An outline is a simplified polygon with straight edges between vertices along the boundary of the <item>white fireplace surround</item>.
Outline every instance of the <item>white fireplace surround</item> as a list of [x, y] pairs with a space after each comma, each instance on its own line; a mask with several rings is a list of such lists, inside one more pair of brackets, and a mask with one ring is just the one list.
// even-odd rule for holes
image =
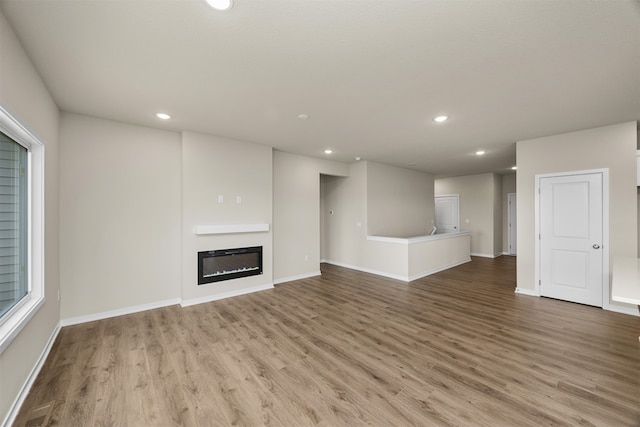
[[239, 224], [217, 225], [196, 225], [194, 232], [197, 235], [222, 234], [247, 233], [258, 232], [269, 232], [269, 224], [265, 223], [258, 223], [256, 224]]

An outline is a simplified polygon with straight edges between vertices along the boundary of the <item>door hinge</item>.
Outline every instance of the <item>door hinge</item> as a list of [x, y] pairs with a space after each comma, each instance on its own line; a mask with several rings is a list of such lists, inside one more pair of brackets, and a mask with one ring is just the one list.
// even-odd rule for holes
[[541, 234], [539, 234], [539, 240], [541, 240]]
[[541, 286], [541, 280], [539, 280], [539, 286]]

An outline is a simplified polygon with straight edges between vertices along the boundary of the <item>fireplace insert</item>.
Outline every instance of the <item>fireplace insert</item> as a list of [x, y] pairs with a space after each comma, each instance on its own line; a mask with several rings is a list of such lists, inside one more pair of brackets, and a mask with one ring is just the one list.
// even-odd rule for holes
[[198, 285], [256, 275], [263, 274], [262, 251], [262, 246], [250, 247], [217, 250], [198, 252]]

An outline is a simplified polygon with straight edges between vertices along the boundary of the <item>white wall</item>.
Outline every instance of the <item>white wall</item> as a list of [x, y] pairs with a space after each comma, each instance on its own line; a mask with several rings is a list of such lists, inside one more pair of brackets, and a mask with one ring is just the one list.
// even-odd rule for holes
[[322, 175], [347, 176], [349, 167], [343, 163], [274, 151], [273, 158], [273, 189], [274, 273], [274, 281], [279, 282], [319, 274], [319, 267], [321, 256], [321, 205], [320, 181]]
[[453, 194], [459, 194], [460, 231], [471, 231], [471, 254], [480, 256], [493, 257], [502, 254], [502, 207], [500, 203], [501, 192], [499, 179], [494, 173], [481, 174], [448, 178], [434, 180], [435, 196]]
[[461, 235], [454, 233], [449, 234], [443, 234], [434, 236], [434, 240], [427, 240], [417, 243], [410, 243], [408, 257], [409, 265], [408, 274], [409, 280], [412, 280], [465, 263], [470, 261], [470, 234]]
[[60, 241], [62, 304], [61, 316], [63, 320], [180, 298], [181, 272], [181, 194], [180, 134], [68, 113], [62, 113], [60, 135], [61, 142], [60, 157], [60, 223], [61, 237]]
[[[324, 247], [326, 252], [323, 256], [328, 262], [375, 273], [401, 277], [408, 277], [408, 254], [406, 245], [399, 245], [396, 251], [389, 243], [367, 240], [367, 230], [371, 231], [370, 221], [372, 216], [376, 217], [376, 229], [390, 237], [410, 237], [408, 236], [390, 236], [385, 231], [394, 231], [397, 222], [402, 222], [406, 216], [408, 222], [413, 222], [412, 230], [417, 232], [413, 235], [428, 234], [422, 227], [432, 222], [434, 209], [432, 188], [433, 182], [430, 174], [417, 173], [406, 169], [381, 165], [370, 162], [360, 162], [349, 165], [349, 176], [345, 178], [337, 178], [331, 177], [323, 179], [324, 233], [325, 242]], [[391, 198], [392, 202], [387, 202], [392, 207], [384, 206], [382, 195], [389, 194], [395, 188], [398, 194]], [[383, 217], [394, 222], [387, 229], [382, 222]], [[413, 206], [410, 213], [403, 212], [401, 205]], [[369, 204], [369, 197], [375, 197], [375, 201]], [[385, 177], [389, 184], [380, 183]], [[369, 170], [373, 170], [371, 180], [369, 176]], [[387, 209], [394, 214], [386, 215]], [[416, 203], [416, 199], [420, 199], [421, 203]], [[378, 187], [371, 190], [371, 186]]]
[[[72, 322], [86, 316], [182, 301], [187, 304], [198, 302], [272, 283], [272, 232], [197, 236], [193, 233], [196, 225], [266, 223], [272, 226], [272, 151], [269, 147], [190, 132], [176, 133], [65, 113], [61, 121], [61, 239], [62, 319]], [[245, 246], [263, 246], [263, 275], [197, 286], [197, 251]], [[218, 195], [224, 195], [224, 203], [218, 203]], [[241, 196], [241, 204], [236, 204], [236, 196]]]
[[367, 176], [367, 162], [360, 162], [349, 165], [349, 176], [345, 178], [333, 178], [324, 180], [324, 209], [322, 213], [326, 230], [324, 235], [326, 252], [325, 259], [330, 262], [356, 266], [365, 266], [367, 259], [364, 249], [367, 235], [367, 205], [366, 200]]
[[409, 237], [425, 235], [431, 231], [434, 223], [434, 180], [432, 174], [371, 162], [367, 162], [367, 195], [368, 235], [399, 237]]
[[617, 256], [637, 256], [637, 209], [636, 166], [636, 121], [519, 142], [517, 142], [517, 209], [518, 248], [517, 271], [517, 288], [533, 291], [535, 287], [535, 175], [559, 172], [577, 171], [604, 168], [609, 168], [610, 212], [609, 210], [610, 252], [611, 260]]
[[57, 293], [59, 289], [59, 270], [58, 247], [59, 242], [58, 211], [58, 109], [2, 13], [0, 11], [0, 105], [34, 134], [45, 144], [45, 296], [46, 302], [8, 347], [0, 355], [0, 423], [5, 419], [58, 324], [60, 305], [57, 300]]
[[[191, 132], [183, 132], [182, 140], [182, 299], [187, 304], [216, 299], [226, 295], [245, 292], [251, 289], [272, 285], [273, 271], [272, 231], [256, 233], [209, 235], [194, 235], [196, 225], [221, 225], [265, 223], [272, 227], [272, 149], [265, 146]], [[197, 252], [202, 251], [251, 246], [263, 246], [263, 274], [233, 280], [197, 285]], [[218, 195], [223, 195], [223, 203], [218, 202]], [[236, 196], [241, 196], [241, 204], [236, 203]]]

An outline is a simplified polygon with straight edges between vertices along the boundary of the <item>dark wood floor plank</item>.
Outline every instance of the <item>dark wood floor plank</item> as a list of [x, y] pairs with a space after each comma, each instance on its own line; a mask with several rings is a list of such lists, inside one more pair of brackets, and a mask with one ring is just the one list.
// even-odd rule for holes
[[49, 425], [188, 426], [301, 426], [324, 427], [369, 425], [380, 426], [640, 426], [640, 318], [566, 302], [515, 294], [515, 257], [493, 259], [473, 258], [472, 262], [408, 283], [324, 264], [320, 276], [278, 285], [272, 290], [189, 307], [172, 306], [62, 329], [14, 424], [23, 427], [31, 409], [53, 404]]

